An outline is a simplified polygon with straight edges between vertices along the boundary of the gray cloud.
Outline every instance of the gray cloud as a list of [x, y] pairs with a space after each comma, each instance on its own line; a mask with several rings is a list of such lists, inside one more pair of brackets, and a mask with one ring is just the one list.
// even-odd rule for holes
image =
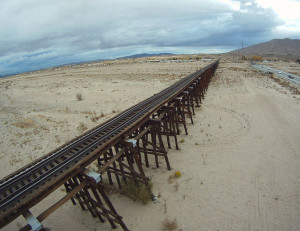
[[253, 1], [231, 1], [241, 6], [239, 10], [233, 8], [229, 5], [220, 0], [201, 1], [197, 0], [131, 0], [126, 1], [108, 0], [104, 1], [88, 0], [77, 0], [73, 1], [61, 0], [44, 1], [34, 0], [21, 1], [7, 0], [2, 0], [0, 12], [0, 73], [24, 70], [25, 67], [32, 69], [46, 67], [70, 62], [113, 57], [141, 52], [167, 52], [198, 53], [216, 47], [221, 51], [238, 48], [242, 40], [249, 45], [271, 39], [275, 36], [272, 30], [282, 23], [270, 9], [262, 9]]

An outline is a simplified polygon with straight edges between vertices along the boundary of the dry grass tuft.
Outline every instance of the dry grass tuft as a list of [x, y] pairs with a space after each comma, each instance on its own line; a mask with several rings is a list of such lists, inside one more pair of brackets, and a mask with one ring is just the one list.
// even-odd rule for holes
[[167, 214], [167, 203], [166, 199], [162, 199], [164, 200], [164, 206], [163, 204], [164, 208], [164, 213]]
[[85, 124], [81, 122], [77, 128], [80, 132], [82, 132], [88, 129], [86, 125]]
[[244, 68], [236, 67], [230, 67], [227, 69], [234, 71], [241, 71], [245, 72], [248, 71]]
[[107, 179], [103, 179], [102, 183], [101, 183], [103, 187], [105, 192], [110, 195], [114, 193], [120, 193], [120, 192], [119, 188], [115, 187], [115, 186], [110, 184]]
[[81, 93], [77, 93], [76, 95], [76, 99], [79, 101], [82, 101], [83, 99], [82, 94]]
[[[85, 115], [92, 115], [93, 113], [92, 111], [81, 111], [80, 113], [82, 114], [85, 114]], [[95, 112], [94, 112], [95, 113]]]
[[176, 179], [181, 177], [182, 174], [178, 169], [174, 174], [169, 176], [168, 181], [169, 184], [173, 183], [174, 177]]
[[180, 185], [177, 183], [175, 185], [175, 190], [178, 191]]
[[[93, 114], [91, 117], [92, 122], [97, 122], [101, 116], [102, 115], [98, 116], [97, 117], [95, 110]], [[103, 113], [102, 112], [102, 114], [103, 114]]]
[[173, 183], [174, 175], [170, 175], [168, 179], [168, 183], [170, 184]]
[[175, 218], [173, 221], [168, 219], [165, 219], [163, 222], [163, 230], [174, 230], [178, 228], [177, 220]]
[[69, 107], [66, 107], [65, 109], [65, 113], [70, 113], [71, 111]]
[[16, 156], [12, 156], [10, 160], [9, 161], [10, 165], [13, 166], [17, 163], [24, 161], [20, 158]]
[[33, 120], [29, 119], [24, 119], [26, 120], [18, 122], [11, 124], [19, 128], [26, 129], [33, 128], [35, 126], [35, 122]]
[[290, 90], [293, 94], [300, 95], [300, 91], [299, 88], [298, 88], [294, 86], [286, 80], [286, 81], [273, 76], [272, 74], [271, 76], [268, 76], [276, 82], [283, 87], [284, 87]]
[[60, 143], [61, 141], [59, 136], [57, 135], [55, 135], [55, 141], [56, 143]]

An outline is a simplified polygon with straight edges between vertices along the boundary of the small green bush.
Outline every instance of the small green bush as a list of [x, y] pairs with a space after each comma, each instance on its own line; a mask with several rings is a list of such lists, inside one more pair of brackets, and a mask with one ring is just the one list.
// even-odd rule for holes
[[178, 169], [174, 174], [174, 175], [176, 178], [180, 178], [181, 177], [181, 173]]
[[135, 201], [139, 201], [145, 204], [152, 199], [152, 185], [150, 181], [147, 185], [142, 183], [133, 181], [134, 180], [128, 180], [127, 178], [126, 182], [123, 182], [122, 185], [121, 193], [127, 196], [131, 199]]

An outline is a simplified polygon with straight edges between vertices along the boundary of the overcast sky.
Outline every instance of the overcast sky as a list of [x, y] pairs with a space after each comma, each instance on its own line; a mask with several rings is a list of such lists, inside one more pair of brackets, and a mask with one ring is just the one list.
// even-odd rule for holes
[[242, 41], [247, 46], [277, 38], [300, 39], [300, 0], [208, 0], [128, 0], [124, 1], [116, 0], [0, 0], [0, 75], [43, 68], [56, 65], [79, 61], [112, 58], [140, 53], [160, 53], [165, 52], [178, 54], [183, 53], [219, 53], [241, 48]]

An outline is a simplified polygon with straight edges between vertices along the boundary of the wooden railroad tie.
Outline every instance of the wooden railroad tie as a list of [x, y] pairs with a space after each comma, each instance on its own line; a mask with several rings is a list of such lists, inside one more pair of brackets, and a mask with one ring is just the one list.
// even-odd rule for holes
[[[171, 148], [171, 138], [174, 140], [177, 151], [179, 149], [178, 144], [177, 137], [180, 133], [179, 125], [183, 125], [186, 135], [188, 135], [186, 117], [189, 117], [192, 124], [195, 113], [195, 107], [199, 107], [206, 91], [212, 76], [217, 66], [218, 62], [216, 62], [189, 76], [184, 81], [185, 85], [177, 85], [182, 87], [161, 104], [155, 97], [150, 99], [158, 104], [149, 111], [132, 127], [106, 144], [100, 149], [95, 151], [93, 155], [85, 157], [84, 163], [73, 168], [63, 180], [55, 182], [51, 186], [44, 190], [42, 195], [46, 196], [63, 184], [67, 194], [61, 199], [38, 216], [36, 218], [29, 210], [36, 202], [34, 198], [41, 198], [36, 196], [31, 198], [30, 205], [24, 203], [19, 206], [18, 210], [10, 211], [4, 217], [5, 221], [1, 219], [0, 224], [4, 226], [18, 216], [22, 214], [29, 224], [20, 230], [45, 230], [41, 222], [65, 203], [70, 200], [74, 205], [78, 203], [82, 210], [89, 211], [93, 217], [98, 218], [101, 222], [108, 221], [112, 228], [116, 228], [118, 223], [125, 231], [128, 229], [106, 194], [104, 190], [103, 177], [107, 177], [109, 184], [113, 184], [114, 178], [121, 190], [123, 184], [132, 181], [138, 183], [149, 184], [149, 179], [145, 174], [143, 166], [150, 167], [151, 161], [154, 161], [156, 168], [160, 167], [159, 157], [164, 159], [168, 170], [171, 170], [167, 151], [163, 142], [162, 136], [166, 136], [168, 148]], [[92, 163], [97, 160], [98, 169], [96, 173], [85, 168]], [[133, 106], [133, 113], [140, 113]], [[142, 102], [148, 107], [148, 99]]]

